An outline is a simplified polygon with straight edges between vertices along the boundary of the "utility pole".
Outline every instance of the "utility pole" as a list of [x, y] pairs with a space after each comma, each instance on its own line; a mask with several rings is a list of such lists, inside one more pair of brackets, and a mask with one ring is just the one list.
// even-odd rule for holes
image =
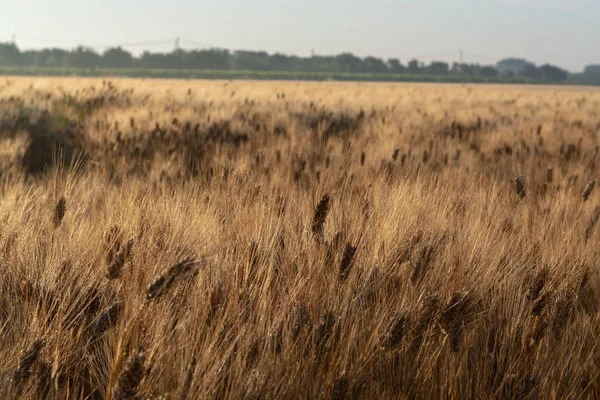
[[463, 55], [464, 55], [463, 49], [460, 49], [459, 52], [459, 60], [460, 64], [463, 64], [464, 63], [464, 59]]
[[180, 46], [180, 38], [178, 37], [176, 37], [175, 42], [175, 51], [179, 50]]
[[314, 58], [315, 56], [315, 49], [311, 49], [311, 57]]

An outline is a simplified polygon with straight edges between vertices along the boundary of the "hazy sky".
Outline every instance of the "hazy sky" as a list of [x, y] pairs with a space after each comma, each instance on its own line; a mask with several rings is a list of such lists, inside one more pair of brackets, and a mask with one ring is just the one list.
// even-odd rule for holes
[[[313, 48], [317, 54], [332, 54], [349, 51], [361, 56], [396, 57], [405, 63], [411, 58], [417, 57], [424, 61], [437, 60], [458, 61], [460, 48], [464, 49], [464, 59], [468, 62], [491, 63], [508, 56], [525, 57], [539, 64], [547, 62], [578, 72], [585, 64], [600, 63], [600, 0], [420, 0], [416, 1], [390, 0], [221, 0], [201, 1], [179, 0], [1, 0], [0, 15], [0, 41], [10, 39], [15, 32], [17, 43], [22, 49], [55, 46], [71, 48], [78, 44], [88, 44], [100, 49], [107, 45], [133, 44], [125, 47], [135, 52], [145, 49], [162, 50], [173, 49], [175, 37], [180, 36], [182, 48], [198, 47], [193, 43], [233, 49], [265, 50], [307, 56]], [[142, 45], [138, 42], [161, 42]]]

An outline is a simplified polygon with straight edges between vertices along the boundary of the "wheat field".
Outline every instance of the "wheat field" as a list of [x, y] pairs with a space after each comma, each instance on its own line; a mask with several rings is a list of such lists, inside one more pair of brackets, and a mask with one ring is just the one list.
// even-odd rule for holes
[[0, 245], [2, 276], [0, 283], [0, 398], [5, 399], [489, 399], [567, 399], [600, 397], [599, 301], [600, 195], [594, 188], [600, 154], [600, 92], [584, 88], [550, 87], [193, 81], [12, 78], [0, 80]]

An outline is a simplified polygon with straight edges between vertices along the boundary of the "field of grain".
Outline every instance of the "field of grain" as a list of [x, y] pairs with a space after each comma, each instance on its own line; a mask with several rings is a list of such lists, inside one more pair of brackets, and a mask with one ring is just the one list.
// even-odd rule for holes
[[584, 88], [548, 87], [368, 84], [5, 78], [0, 80], [0, 399], [279, 399], [302, 398], [347, 399], [498, 399], [600, 398], [600, 231], [600, 191], [594, 187], [600, 164], [600, 92]]

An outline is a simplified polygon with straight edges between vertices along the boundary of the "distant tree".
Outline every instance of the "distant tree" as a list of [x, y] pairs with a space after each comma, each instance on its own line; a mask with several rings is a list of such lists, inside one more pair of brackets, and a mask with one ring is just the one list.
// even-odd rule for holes
[[92, 49], [87, 47], [79, 46], [71, 52], [68, 57], [68, 62], [69, 66], [85, 68], [91, 68], [100, 66], [102, 60], [101, 56]]
[[393, 58], [388, 60], [387, 64], [389, 72], [393, 73], [402, 74], [406, 72], [406, 67], [397, 59]]
[[[297, 71], [306, 71], [310, 69], [312, 65], [312, 60], [310, 59], [297, 56], [289, 56], [289, 69], [286, 70]], [[338, 66], [333, 66], [332, 68], [336, 68]]]
[[289, 58], [286, 54], [276, 53], [270, 56], [270, 63], [273, 68], [273, 69], [278, 70], [284, 71], [290, 67], [289, 62]]
[[350, 53], [343, 53], [336, 56], [335, 59], [336, 64], [342, 67], [342, 71], [347, 72], [360, 72], [361, 69], [362, 59]]
[[381, 59], [369, 56], [364, 59], [361, 64], [361, 72], [374, 73], [383, 73], [387, 72], [387, 67], [385, 63]]
[[159, 53], [143, 52], [138, 63], [141, 68], [174, 69], [186, 68], [186, 62], [185, 57], [187, 53], [179, 49], [169, 53]]
[[171, 52], [163, 55], [164, 56], [165, 68], [176, 69], [182, 69], [189, 68], [189, 64], [186, 63], [187, 52], [179, 48], [177, 48]]
[[531, 62], [524, 59], [516, 58], [508, 58], [500, 61], [496, 64], [496, 68], [501, 75], [506, 75], [510, 72], [516, 75], [520, 74], [523, 70], [527, 68], [531, 69], [531, 67], [535, 67], [535, 64]]
[[29, 66], [33, 66], [38, 67], [43, 66], [40, 62], [39, 52], [37, 51], [30, 50], [28, 51], [24, 51], [20, 53], [19, 60], [19, 65], [25, 67]]
[[211, 49], [207, 50], [192, 50], [183, 54], [185, 67], [191, 69], [207, 69], [222, 70], [231, 69], [232, 61], [232, 57], [228, 50], [218, 49]]
[[461, 63], [463, 64], [457, 64], [457, 67], [460, 72], [461, 75], [470, 76], [476, 76], [478, 72], [478, 66], [475, 64]]
[[535, 80], [539, 80], [542, 79], [542, 74], [540, 70], [541, 69], [539, 69], [533, 65], [529, 65], [522, 69], [519, 73], [519, 75], [523, 77]]
[[50, 49], [44, 49], [40, 51], [35, 52], [30, 56], [34, 65], [51, 67], [60, 66], [69, 66], [69, 62], [70, 52], [62, 49], [56, 48], [52, 48]]
[[456, 62], [453, 62], [451, 67], [450, 69], [450, 73], [453, 75], [459, 75], [461, 72], [460, 64]]
[[101, 67], [128, 68], [132, 67], [166, 69], [203, 69], [228, 70], [325, 72], [332, 73], [348, 72], [357, 73], [398, 73], [443, 75], [452, 74], [458, 76], [491, 78], [499, 75], [511, 77], [515, 76], [524, 77], [534, 81], [544, 81], [557, 83], [592, 84], [600, 84], [600, 65], [588, 65], [582, 74], [572, 74], [548, 63], [538, 68], [532, 63], [522, 59], [511, 58], [500, 61], [496, 67], [454, 62], [450, 67], [447, 62], [434, 61], [427, 65], [413, 58], [406, 67], [396, 58], [385, 60], [371, 56], [363, 59], [349, 52], [329, 56], [325, 55], [302, 57], [280, 53], [270, 54], [266, 52], [241, 50], [233, 52], [225, 49], [187, 50], [178, 49], [167, 53], [154, 53], [146, 51], [137, 57], [120, 47], [108, 48], [101, 54], [88, 47], [80, 46], [70, 51], [57, 48], [22, 51], [13, 43], [0, 43], [0, 66], [29, 67], [75, 67], [90, 68]]
[[324, 56], [314, 55], [304, 61], [300, 61], [299, 65], [297, 66], [296, 70], [314, 71], [323, 72], [343, 72], [343, 67], [336, 62], [335, 57], [329, 56]]
[[409, 62], [407, 68], [407, 72], [411, 74], [418, 74], [422, 73], [422, 70], [421, 65], [418, 60], [414, 59], [410, 61]]
[[481, 76], [488, 78], [498, 77], [498, 70], [491, 66], [482, 66], [479, 71]]
[[164, 61], [163, 60], [163, 53], [153, 53], [148, 51], [144, 51], [141, 55], [139, 61], [139, 65], [143, 68], [163, 68]]
[[271, 66], [270, 65], [270, 60], [269, 55], [265, 52], [260, 52], [239, 50], [234, 52], [232, 62], [234, 68], [242, 70], [269, 70]]
[[592, 65], [584, 68], [584, 71], [581, 73], [569, 74], [567, 82], [571, 84], [584, 85], [600, 85], [600, 65], [596, 66]]
[[595, 74], [599, 74], [600, 76], [600, 64], [598, 65], [589, 65], [584, 68], [584, 72], [583, 73], [587, 75]]
[[114, 68], [121, 68], [132, 67], [134, 64], [134, 59], [131, 53], [125, 50], [120, 47], [106, 49], [102, 56], [102, 62], [103, 66]]
[[538, 68], [542, 78], [547, 81], [558, 83], [562, 83], [566, 81], [568, 76], [568, 72], [557, 67], [549, 64], [545, 64]]
[[17, 46], [13, 43], [0, 43], [0, 65], [11, 66], [16, 66], [20, 64], [21, 53]]
[[434, 75], [448, 75], [450, 71], [450, 68], [447, 62], [434, 61], [430, 63], [430, 64], [426, 69], [429, 74]]

